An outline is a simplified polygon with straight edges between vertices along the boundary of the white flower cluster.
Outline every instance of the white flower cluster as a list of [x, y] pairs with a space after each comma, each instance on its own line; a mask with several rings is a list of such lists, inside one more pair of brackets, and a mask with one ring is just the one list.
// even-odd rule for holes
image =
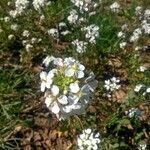
[[69, 23], [72, 24], [76, 24], [79, 19], [78, 12], [74, 9], [72, 9], [69, 13], [68, 19], [67, 17]]
[[92, 72], [87, 78], [86, 76], [85, 67], [73, 58], [71, 57], [63, 59], [50, 56], [49, 56], [45, 58], [43, 62], [47, 68], [47, 69], [50, 67], [54, 67], [51, 69], [47, 71], [49, 72], [43, 71], [40, 73], [41, 83], [41, 91], [46, 93], [45, 94], [45, 103], [48, 108], [58, 117], [59, 120], [64, 119], [72, 115], [82, 113], [89, 102], [92, 94], [97, 86], [97, 82], [94, 78], [94, 74]]
[[42, 10], [40, 9], [46, 5], [50, 4], [51, 3], [47, 0], [33, 0], [32, 2], [29, 0], [16, 0], [15, 3], [15, 10], [11, 10], [9, 13], [12, 18], [16, 18], [16, 17], [21, 15], [26, 12], [24, 11], [29, 7], [27, 6], [32, 5], [34, 9], [38, 11], [39, 12]]
[[[144, 32], [144, 34], [148, 34], [149, 36], [150, 32], [150, 9], [146, 9], [144, 12], [143, 16], [143, 20], [141, 20], [141, 27]], [[140, 19], [142, 16], [141, 14]]]
[[33, 0], [33, 2], [32, 3], [35, 10], [40, 11], [42, 7], [44, 7], [46, 3], [46, 0]]
[[52, 36], [54, 39], [59, 39], [60, 34], [61, 35], [65, 35], [64, 36], [70, 33], [71, 32], [67, 30], [67, 26], [66, 23], [62, 22], [59, 23], [57, 28], [52, 28], [47, 31], [48, 35]]
[[[73, 9], [69, 12], [68, 21], [71, 24], [79, 24], [83, 22], [87, 22], [87, 20], [83, 14], [85, 14], [89, 16], [95, 15], [96, 13], [96, 11], [95, 10], [98, 5], [98, 3], [97, 3], [92, 0], [71, 0], [72, 4], [73, 2], [74, 9]], [[99, 3], [101, 2], [100, 0]], [[84, 17], [81, 16], [83, 15]]]
[[136, 6], [135, 12], [138, 17], [139, 15], [139, 19], [141, 22], [141, 28], [144, 34], [148, 34], [149, 36], [150, 32], [150, 9], [146, 9], [143, 13], [142, 8], [143, 7], [138, 6], [137, 8]]
[[110, 8], [112, 12], [119, 13], [120, 8], [120, 4], [116, 2], [114, 2], [111, 6], [110, 4]]
[[[87, 18], [83, 18], [88, 15], [89, 17], [96, 14], [96, 12], [95, 10], [98, 5], [99, 4], [91, 0], [71, 0], [72, 4], [73, 2], [74, 9], [71, 10], [67, 19], [69, 23], [75, 25], [75, 26], [82, 23], [86, 23], [88, 22]], [[82, 27], [81, 30], [81, 31], [85, 32], [85, 38], [89, 41], [87, 42], [82, 41], [78, 39], [77, 39], [72, 42], [73, 46], [75, 46], [78, 53], [82, 53], [86, 51], [86, 49], [88, 42], [92, 44], [95, 44], [96, 42], [96, 38], [100, 37], [99, 36], [99, 27], [94, 24], [92, 24], [86, 27]], [[101, 2], [100, 0], [99, 3]]]
[[96, 38], [99, 37], [99, 27], [94, 24], [92, 24], [86, 27], [81, 28], [81, 30], [86, 32], [85, 36], [87, 40], [88, 38], [89, 42], [89, 43], [94, 44], [96, 43]]
[[146, 67], [142, 66], [140, 66], [137, 70], [137, 72], [144, 72], [148, 69]]
[[135, 9], [135, 13], [137, 16], [141, 16], [142, 14], [142, 7], [141, 6], [137, 6]]
[[29, 1], [27, 0], [16, 0], [15, 3], [15, 10], [11, 10], [9, 13], [11, 17], [15, 18], [23, 13], [24, 13], [24, 12], [29, 5]]
[[142, 111], [140, 109], [136, 108], [132, 108], [130, 109], [126, 112], [129, 118], [133, 118], [134, 116], [139, 117], [142, 115]]
[[138, 40], [140, 37], [141, 34], [142, 36], [142, 32], [140, 28], [138, 28], [134, 30], [133, 34], [130, 38], [130, 42], [134, 42]]
[[[92, 0], [71, 0], [72, 3], [79, 9], [80, 13], [83, 13], [88, 12], [92, 9], [96, 8], [98, 4]], [[99, 2], [101, 2], [100, 0]]]
[[100, 134], [98, 133], [94, 134], [96, 133], [93, 133], [91, 129], [84, 129], [82, 134], [80, 134], [77, 140], [78, 147], [77, 150], [99, 150], [100, 148], [100, 142], [101, 142], [100, 138]]
[[79, 41], [78, 39], [75, 40], [71, 43], [76, 47], [76, 51], [79, 53], [82, 53], [86, 51], [87, 45], [88, 43], [83, 41]]
[[112, 92], [120, 88], [122, 86], [120, 85], [119, 84], [120, 80], [115, 77], [110, 78], [112, 79], [105, 80], [105, 85], [103, 86], [107, 89], [105, 90]]
[[138, 150], [146, 150], [147, 149], [147, 145], [145, 144], [141, 144], [138, 146]]
[[45, 7], [46, 6], [50, 6], [52, 4], [51, 0], [33, 0], [32, 4], [35, 10], [38, 10], [36, 11], [41, 12], [41, 9]]

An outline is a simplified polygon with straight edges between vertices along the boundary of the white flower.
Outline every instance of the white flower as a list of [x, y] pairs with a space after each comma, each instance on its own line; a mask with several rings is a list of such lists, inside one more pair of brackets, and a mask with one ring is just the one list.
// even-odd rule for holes
[[18, 25], [16, 24], [12, 24], [10, 28], [15, 31], [17, 31], [18, 27]]
[[9, 13], [9, 14], [12, 18], [16, 18], [18, 14], [17, 10], [11, 10]]
[[40, 73], [41, 83], [41, 91], [46, 93], [45, 94], [45, 103], [48, 108], [55, 114], [59, 120], [68, 118], [72, 115], [76, 114], [80, 114], [84, 112], [86, 107], [90, 100], [91, 96], [95, 89], [97, 85], [97, 81], [96, 81], [93, 73], [90, 73], [90, 76], [87, 78], [84, 77], [84, 73], [85, 67], [76, 60], [75, 59], [71, 57], [63, 59], [61, 58], [56, 58], [52, 56], [48, 56], [44, 59], [43, 63], [46, 64], [47, 72], [49, 68], [51, 68], [48, 73], [44, 71]]
[[83, 41], [79, 41], [78, 39], [75, 40], [71, 43], [76, 47], [76, 51], [79, 53], [82, 53], [86, 51], [87, 45], [88, 43]]
[[146, 9], [144, 13], [144, 19], [149, 20], [150, 20], [150, 9]]
[[139, 72], [145, 72], [143, 71], [147, 70], [147, 68], [143, 66], [141, 66], [136, 70]]
[[111, 6], [110, 4], [110, 8], [112, 12], [118, 13], [120, 8], [120, 4], [116, 2], [114, 2]]
[[29, 5], [29, 1], [27, 0], [16, 0], [15, 5], [17, 13], [17, 14], [21, 15]]
[[47, 68], [50, 63], [51, 62], [55, 59], [54, 58], [53, 56], [47, 56], [43, 61], [43, 63]]
[[135, 13], [137, 16], [142, 14], [142, 7], [141, 6], [137, 6], [135, 9]]
[[87, 40], [88, 39], [90, 43], [95, 44], [96, 42], [96, 38], [100, 37], [99, 36], [99, 27], [93, 24], [92, 24], [89, 26], [81, 28], [81, 31], [85, 31], [86, 32], [85, 36]]
[[146, 34], [150, 34], [150, 23], [147, 22], [147, 20], [143, 20], [141, 25], [143, 30], [144, 30], [145, 35]]
[[11, 21], [10, 20], [10, 17], [6, 16], [5, 18], [4, 16], [4, 21], [7, 22]]
[[73, 9], [73, 10], [70, 11], [70, 14], [67, 19], [68, 19], [69, 23], [72, 24], [76, 24], [78, 19], [78, 15], [77, 11]]
[[146, 93], [150, 93], [150, 87], [146, 89]]
[[30, 33], [28, 30], [24, 30], [22, 34], [22, 36], [27, 37], [29, 37]]
[[119, 82], [121, 81], [115, 77], [111, 77], [113, 78], [103, 81], [105, 82], [104, 88], [105, 86], [106, 90], [111, 92], [116, 90], [120, 88]]
[[32, 3], [35, 10], [40, 11], [42, 7], [44, 7], [46, 3], [46, 0], [33, 0], [33, 2]]
[[24, 9], [29, 5], [29, 1], [27, 0], [16, 0], [15, 3], [16, 8], [20, 9], [20, 8]]
[[138, 146], [138, 150], [146, 150], [147, 145], [145, 144], [141, 144]]
[[12, 34], [11, 33], [8, 37], [9, 40], [11, 40], [15, 38], [16, 37]]
[[130, 109], [129, 109], [127, 113], [128, 113], [128, 117], [131, 118], [135, 116], [141, 116], [142, 115], [142, 111], [137, 108], [132, 108]]
[[81, 78], [85, 77], [84, 76], [84, 72], [83, 72], [85, 68], [83, 65], [76, 63], [78, 64], [71, 65], [66, 68], [65, 72], [65, 76], [70, 77], [75, 76], [80, 79]]
[[142, 34], [142, 32], [140, 28], [138, 28], [134, 30], [133, 34], [130, 38], [130, 42], [134, 42], [138, 40], [139, 39], [141, 34]]
[[29, 44], [28, 43], [25, 47], [26, 51], [29, 52], [33, 47], [33, 45]]
[[117, 36], [120, 38], [125, 38], [125, 32], [124, 34], [121, 30], [120, 32], [118, 32]]
[[128, 44], [126, 42], [122, 42], [119, 44], [121, 49], [125, 49], [123, 48]]
[[101, 142], [100, 138], [100, 134], [98, 133], [94, 134], [91, 129], [85, 129], [82, 134], [80, 134], [77, 140], [77, 150], [86, 150], [84, 149], [89, 150], [99, 150], [100, 148], [100, 142]]
[[135, 92], [139, 92], [143, 86], [144, 85], [139, 84], [135, 86], [134, 90]]
[[59, 34], [58, 29], [53, 28], [47, 31], [48, 33], [48, 35], [50, 35], [55, 38], [57, 39], [59, 36]]

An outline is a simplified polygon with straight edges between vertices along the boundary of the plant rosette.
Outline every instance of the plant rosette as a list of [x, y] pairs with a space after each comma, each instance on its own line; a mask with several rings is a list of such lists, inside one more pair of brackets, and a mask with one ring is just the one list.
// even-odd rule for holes
[[97, 86], [97, 80], [95, 80], [95, 78], [94, 73], [91, 72], [88, 74], [85, 69], [84, 65], [80, 64], [80, 62], [71, 57], [65, 58], [64, 59], [60, 58], [56, 58], [52, 56], [47, 56], [43, 61], [44, 66], [45, 64], [45, 70], [47, 71], [43, 71], [40, 73], [41, 83], [41, 91], [45, 93], [44, 95], [45, 99], [45, 103], [49, 110], [56, 115], [59, 120], [68, 118], [69, 117], [76, 114], [80, 114], [84, 112], [87, 105], [90, 101], [93, 93], [95, 89]]

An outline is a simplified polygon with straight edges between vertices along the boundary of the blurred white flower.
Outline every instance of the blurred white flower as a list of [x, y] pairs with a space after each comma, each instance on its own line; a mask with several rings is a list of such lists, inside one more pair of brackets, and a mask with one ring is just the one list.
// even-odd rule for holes
[[78, 19], [78, 15], [77, 11], [73, 9], [73, 10], [70, 11], [70, 14], [67, 19], [68, 19], [69, 23], [72, 24], [76, 24]]
[[27, 37], [29, 37], [30, 33], [28, 30], [24, 30], [22, 34], [22, 36]]
[[142, 28], [145, 34], [150, 34], [150, 22], [149, 24], [147, 20], [143, 20], [141, 24], [141, 28]]
[[150, 87], [146, 89], [146, 93], [150, 93]]
[[119, 45], [121, 49], [124, 49], [127, 44], [127, 42], [121, 42]]
[[57, 39], [59, 36], [59, 34], [58, 29], [53, 28], [47, 31], [48, 35], [49, 35]]
[[146, 9], [144, 13], [144, 19], [150, 21], [150, 9]]
[[44, 7], [46, 3], [46, 0], [33, 0], [33, 2], [32, 3], [35, 10], [40, 11], [42, 7]]
[[30, 44], [26, 44], [25, 47], [26, 51], [29, 52], [33, 47], [34, 46]]
[[118, 13], [120, 9], [120, 4], [116, 2], [114, 2], [111, 6], [110, 4], [110, 8], [112, 12]]
[[143, 66], [140, 66], [137, 70], [137, 72], [145, 72], [143, 71], [147, 70], [147, 68]]
[[124, 34], [121, 30], [120, 32], [118, 32], [117, 36], [120, 38], [125, 38], [125, 32]]
[[3, 18], [4, 20], [4, 22], [9, 22], [10, 21], [10, 17], [7, 16]]
[[17, 11], [18, 10], [11, 10], [9, 13], [9, 14], [12, 18], [16, 18], [18, 14]]
[[142, 115], [142, 111], [140, 109], [136, 108], [132, 108], [128, 110], [127, 113], [128, 117], [131, 118], [135, 116], [139, 117], [140, 116]]
[[15, 38], [16, 37], [12, 34], [11, 33], [8, 37], [9, 40], [11, 40]]
[[147, 145], [145, 144], [141, 144], [138, 146], [138, 150], [146, 150]]
[[138, 40], [140, 37], [141, 34], [142, 36], [142, 32], [140, 28], [138, 28], [134, 30], [133, 34], [130, 38], [130, 42], [134, 42]]
[[139, 92], [143, 86], [142, 84], [139, 84], [135, 86], [134, 90], [135, 92]]
[[135, 9], [135, 13], [137, 16], [142, 15], [142, 7], [141, 6], [137, 6]]
[[10, 28], [15, 31], [19, 30], [18, 29], [18, 25], [16, 24], [12, 24]]

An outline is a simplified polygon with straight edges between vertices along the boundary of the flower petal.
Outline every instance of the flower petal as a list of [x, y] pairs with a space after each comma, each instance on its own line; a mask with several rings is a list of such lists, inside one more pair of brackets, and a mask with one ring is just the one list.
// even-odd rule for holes
[[41, 85], [41, 92], [44, 92], [46, 87], [46, 86], [45, 82], [42, 82]]
[[53, 85], [51, 89], [52, 95], [57, 96], [59, 94], [59, 90], [58, 86], [54, 85]]
[[58, 98], [58, 102], [64, 105], [66, 105], [68, 103], [67, 96], [63, 95]]
[[78, 71], [77, 74], [77, 78], [79, 78], [79, 79], [84, 77], [84, 72], [82, 71]]
[[70, 87], [70, 91], [73, 93], [78, 93], [80, 89], [78, 83], [76, 81], [75, 83], [71, 83], [69, 87]]
[[42, 80], [46, 80], [47, 76], [47, 73], [44, 71], [43, 70], [40, 74], [41, 81]]
[[59, 106], [58, 106], [57, 102], [53, 102], [53, 104], [51, 106], [51, 110], [54, 114], [58, 114], [60, 110]]
[[52, 97], [48, 96], [47, 98], [46, 96], [45, 103], [48, 108], [52, 102]]
[[65, 76], [70, 77], [72, 77], [74, 75], [75, 71], [73, 68], [67, 68], [65, 71]]

